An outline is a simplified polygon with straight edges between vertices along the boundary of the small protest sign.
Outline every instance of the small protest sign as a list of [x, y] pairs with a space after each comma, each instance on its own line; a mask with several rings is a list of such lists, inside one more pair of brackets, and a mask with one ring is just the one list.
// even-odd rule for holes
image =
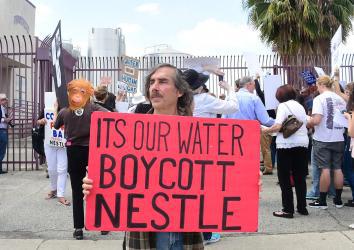
[[134, 58], [125, 56], [122, 61], [122, 66], [121, 71], [122, 69], [121, 82], [127, 83], [127, 92], [130, 93], [135, 93], [137, 89], [138, 78], [139, 72], [139, 60]]
[[214, 68], [219, 68], [220, 66], [220, 58], [210, 57], [194, 57], [190, 58], [184, 58], [184, 68], [191, 69], [193, 69], [200, 73], [204, 72], [204, 67], [207, 66]]
[[326, 75], [326, 74], [322, 68], [320, 67], [314, 67], [314, 68], [316, 72], [319, 77], [322, 76]]
[[217, 119], [176, 116], [148, 115], [94, 112], [91, 119], [90, 144], [88, 175], [93, 181], [93, 189], [87, 198], [86, 211], [86, 228], [90, 230], [191, 232], [204, 231], [232, 231], [253, 232], [257, 230], [258, 221], [259, 177], [259, 154], [254, 154], [260, 148], [260, 126], [258, 122], [249, 120]]
[[277, 90], [282, 84], [282, 80], [280, 75], [265, 75], [263, 79], [264, 86], [265, 106], [267, 110], [275, 109], [278, 107], [279, 103], [275, 96]]
[[55, 112], [54, 104], [57, 100], [56, 96], [54, 92], [45, 92], [45, 102], [44, 117], [46, 120], [46, 124], [44, 130], [45, 136], [44, 143], [45, 145], [49, 145], [55, 147], [65, 147], [66, 140], [64, 136], [64, 128], [62, 127], [58, 129], [54, 129], [54, 110]]
[[258, 56], [257, 55], [253, 53], [247, 52], [248, 53], [243, 53], [243, 57], [246, 62], [246, 64], [248, 68], [250, 75], [256, 77], [257, 74], [261, 76], [262, 74], [263, 76], [263, 71], [259, 62]]
[[44, 110], [45, 119], [46, 117], [47, 122], [45, 126], [45, 138], [44, 143], [51, 146], [64, 148], [65, 146], [66, 140], [64, 136], [64, 127], [57, 129], [54, 128], [54, 108], [50, 109], [50, 108]]
[[307, 85], [312, 85], [316, 83], [316, 78], [313, 73], [308, 70], [303, 70], [305, 71], [301, 72], [301, 75], [302, 77], [305, 81]]
[[342, 55], [343, 51], [343, 46], [344, 48], [342, 37], [342, 26], [340, 25], [336, 32], [331, 40], [331, 63], [332, 67], [331, 71], [331, 75], [334, 75], [335, 69], [336, 68], [338, 68], [341, 64]]

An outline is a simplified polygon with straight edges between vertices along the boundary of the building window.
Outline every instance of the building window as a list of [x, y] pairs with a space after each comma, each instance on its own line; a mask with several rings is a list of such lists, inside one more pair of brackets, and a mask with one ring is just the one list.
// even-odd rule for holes
[[17, 83], [15, 89], [15, 99], [18, 99], [20, 105], [24, 104], [25, 97], [26, 83], [26, 78], [22, 76], [18, 75], [17, 76]]

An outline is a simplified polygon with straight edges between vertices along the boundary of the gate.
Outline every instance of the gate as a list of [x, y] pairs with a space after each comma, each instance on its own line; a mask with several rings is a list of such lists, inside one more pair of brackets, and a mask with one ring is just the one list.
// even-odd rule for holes
[[44, 83], [45, 77], [38, 75], [39, 67], [43, 67], [36, 59], [36, 53], [40, 42], [37, 37], [27, 36], [2, 36], [0, 39], [0, 92], [6, 94], [8, 98], [8, 114], [12, 116], [14, 127], [8, 129], [8, 142], [6, 154], [3, 163], [3, 170], [37, 170], [39, 167], [38, 155], [35, 154], [32, 148], [32, 142], [31, 137], [32, 129], [38, 117], [39, 108], [43, 102], [44, 84], [39, 84], [39, 82]]

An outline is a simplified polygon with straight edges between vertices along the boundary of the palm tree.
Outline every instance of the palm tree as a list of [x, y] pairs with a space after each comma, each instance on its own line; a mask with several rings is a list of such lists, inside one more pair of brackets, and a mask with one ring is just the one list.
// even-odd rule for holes
[[347, 37], [352, 28], [351, 20], [354, 14], [354, 0], [243, 0], [243, 4], [244, 8], [249, 10], [249, 20], [250, 24], [261, 32], [261, 39], [270, 45], [275, 46], [281, 55], [293, 55], [315, 53], [315, 54], [328, 55], [330, 48], [330, 40], [340, 25], [342, 25], [343, 31], [343, 40]]

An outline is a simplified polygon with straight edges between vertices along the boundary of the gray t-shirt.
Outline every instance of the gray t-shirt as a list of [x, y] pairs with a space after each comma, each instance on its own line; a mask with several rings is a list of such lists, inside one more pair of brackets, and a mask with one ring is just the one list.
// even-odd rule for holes
[[67, 146], [89, 146], [90, 125], [91, 121], [91, 114], [96, 111], [103, 111], [107, 112], [108, 110], [96, 104], [89, 103], [84, 107], [84, 111], [81, 116], [77, 116], [74, 112], [68, 108], [65, 108], [60, 111], [55, 122], [54, 127], [57, 129], [64, 125], [65, 129], [65, 136], [67, 140]]

